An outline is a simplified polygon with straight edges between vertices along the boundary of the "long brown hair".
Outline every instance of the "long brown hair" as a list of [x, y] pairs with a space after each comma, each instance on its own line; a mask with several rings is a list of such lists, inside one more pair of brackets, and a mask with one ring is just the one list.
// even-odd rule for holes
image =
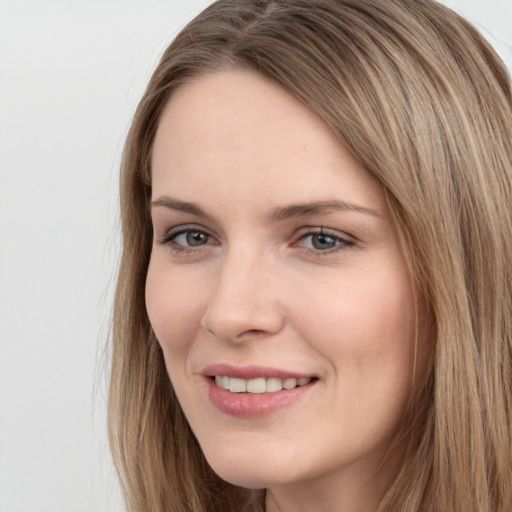
[[449, 9], [429, 0], [220, 0], [206, 9], [183, 30], [164, 53], [140, 103], [126, 143], [121, 173], [121, 207], [123, 234], [123, 251], [115, 301], [109, 419], [111, 447], [130, 512], [192, 512], [239, 511], [248, 499], [256, 506], [261, 496], [221, 481], [209, 468], [177, 402], [146, 313], [143, 291], [153, 236], [147, 207], [151, 192], [151, 147], [162, 110], [174, 89], [196, 75], [231, 67], [249, 68], [277, 82], [323, 118], [342, 143], [383, 187], [414, 278], [428, 309], [432, 364], [421, 393], [415, 397], [403, 428], [410, 441], [396, 478], [381, 502], [379, 512], [430, 511], [509, 512], [512, 499], [512, 96], [509, 78], [503, 64], [476, 30]]

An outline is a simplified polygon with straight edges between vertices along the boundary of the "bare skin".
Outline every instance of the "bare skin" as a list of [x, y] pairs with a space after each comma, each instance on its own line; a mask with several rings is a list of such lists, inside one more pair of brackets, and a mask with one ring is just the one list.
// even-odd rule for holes
[[[147, 279], [146, 296], [149, 317], [164, 354], [167, 368], [182, 407], [210, 465], [223, 479], [241, 486], [267, 489], [267, 512], [373, 512], [392, 476], [389, 468], [376, 472], [400, 421], [410, 393], [414, 358], [415, 316], [413, 288], [382, 191], [356, 160], [343, 148], [324, 122], [282, 88], [251, 72], [234, 69], [200, 76], [175, 91], [163, 113], [154, 145], [152, 215], [155, 238]], [[218, 387], [212, 368], [228, 377], [230, 371], [252, 379], [259, 370], [263, 379], [271, 373], [302, 376], [309, 383], [287, 405], [275, 407], [275, 396], [291, 396], [285, 390], [245, 400], [240, 393]], [[272, 411], [265, 415], [258, 404]]]

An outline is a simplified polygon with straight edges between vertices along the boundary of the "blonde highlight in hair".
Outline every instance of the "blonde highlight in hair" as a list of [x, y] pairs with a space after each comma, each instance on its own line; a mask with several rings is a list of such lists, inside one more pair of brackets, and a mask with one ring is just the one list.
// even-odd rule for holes
[[151, 193], [151, 150], [160, 115], [173, 90], [198, 75], [233, 67], [249, 68], [280, 84], [324, 119], [342, 143], [383, 187], [414, 278], [425, 304], [432, 364], [427, 378], [416, 392], [401, 433], [408, 445], [395, 478], [380, 505], [379, 512], [509, 512], [512, 501], [512, 208], [512, 98], [509, 76], [500, 60], [476, 30], [450, 10], [430, 0], [220, 0], [206, 9], [181, 32], [162, 57], [137, 110], [125, 147], [121, 179], [121, 208], [123, 232], [123, 252], [115, 300], [112, 371], [109, 406], [110, 443], [130, 512], [202, 512], [256, 510], [262, 503], [261, 493], [240, 489], [221, 481], [207, 464], [176, 399], [146, 313], [144, 291], [153, 235], [147, 207]]

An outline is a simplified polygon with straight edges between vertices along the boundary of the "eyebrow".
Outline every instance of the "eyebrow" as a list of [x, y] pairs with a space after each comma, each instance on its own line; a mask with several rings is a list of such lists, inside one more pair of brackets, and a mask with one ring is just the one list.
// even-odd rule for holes
[[327, 201], [322, 201], [292, 205], [275, 209], [271, 217], [275, 220], [283, 220], [291, 218], [330, 214], [338, 211], [349, 212], [355, 212], [380, 218], [382, 215], [379, 211], [344, 201], [338, 200], [329, 200]]
[[[379, 211], [351, 203], [339, 200], [328, 200], [305, 203], [302, 203], [276, 208], [269, 217], [276, 221], [299, 217], [308, 217], [333, 213], [339, 211], [360, 213], [379, 218], [383, 216]], [[213, 217], [205, 212], [201, 207], [194, 203], [183, 201], [167, 196], [162, 196], [150, 203], [150, 207], [164, 207], [170, 209], [192, 214], [198, 217], [212, 220]]]
[[198, 217], [208, 219], [212, 219], [212, 217], [196, 204], [189, 202], [181, 201], [171, 197], [167, 196], [162, 196], [155, 200], [150, 203], [150, 208], [157, 207], [165, 207], [169, 209], [180, 211], [194, 215]]

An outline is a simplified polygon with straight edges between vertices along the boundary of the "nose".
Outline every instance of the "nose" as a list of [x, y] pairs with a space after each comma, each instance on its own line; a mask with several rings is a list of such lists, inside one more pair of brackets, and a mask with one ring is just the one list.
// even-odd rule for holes
[[280, 284], [277, 276], [276, 265], [266, 261], [264, 256], [233, 251], [226, 255], [219, 267], [211, 294], [201, 322], [202, 327], [211, 333], [218, 339], [227, 342], [235, 342], [275, 335], [283, 328], [284, 320], [284, 309], [280, 306], [278, 298]]

